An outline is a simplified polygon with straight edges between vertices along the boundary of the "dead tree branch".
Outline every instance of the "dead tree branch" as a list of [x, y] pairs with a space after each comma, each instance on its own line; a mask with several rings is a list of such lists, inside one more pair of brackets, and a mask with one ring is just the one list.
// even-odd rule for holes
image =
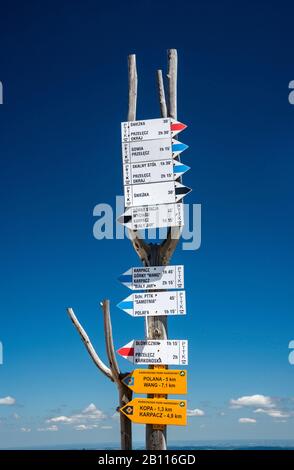
[[[132, 400], [132, 392], [129, 388], [125, 386], [121, 380], [121, 378], [128, 374], [121, 374], [117, 363], [113, 341], [111, 319], [110, 313], [109, 300], [103, 300], [101, 303], [104, 319], [104, 326], [106, 343], [106, 347], [110, 368], [107, 367], [99, 357], [94, 348], [87, 334], [78, 320], [72, 308], [67, 308], [67, 312], [83, 341], [90, 356], [95, 364], [111, 381], [115, 382], [118, 388], [119, 398], [119, 408], [125, 405]], [[124, 415], [120, 413], [121, 450], [132, 450], [132, 434], [131, 421]]]
[[120, 384], [120, 370], [117, 361], [113, 341], [112, 326], [111, 321], [109, 304], [109, 300], [103, 300], [100, 304], [102, 308], [104, 320], [104, 329], [106, 345], [106, 349], [110, 367], [112, 375], [116, 383]]
[[92, 344], [86, 332], [78, 320], [72, 308], [67, 308], [67, 312], [70, 318], [78, 332], [90, 356], [95, 364], [103, 374], [107, 376], [111, 381], [116, 381], [112, 372], [104, 363], [99, 357]]

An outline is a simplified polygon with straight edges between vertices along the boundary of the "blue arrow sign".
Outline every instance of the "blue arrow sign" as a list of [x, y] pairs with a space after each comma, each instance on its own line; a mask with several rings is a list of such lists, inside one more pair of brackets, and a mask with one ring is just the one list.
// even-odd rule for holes
[[189, 146], [185, 144], [178, 141], [173, 140], [172, 148], [172, 152], [178, 154], [184, 151], [189, 148]]
[[190, 167], [184, 164], [176, 162], [178, 163], [175, 166], [174, 164], [174, 168], [173, 170], [175, 174], [183, 174], [189, 170], [190, 170]]

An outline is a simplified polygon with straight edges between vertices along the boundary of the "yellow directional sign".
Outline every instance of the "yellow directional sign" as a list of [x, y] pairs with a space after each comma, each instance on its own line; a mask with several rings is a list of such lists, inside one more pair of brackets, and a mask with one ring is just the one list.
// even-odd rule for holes
[[174, 425], [186, 425], [186, 415], [187, 417], [186, 408], [186, 400], [146, 399], [135, 398], [119, 410], [128, 417], [132, 421], [136, 423], [147, 424]]
[[184, 370], [148, 369], [137, 369], [123, 379], [123, 383], [136, 393], [142, 393], [146, 394], [150, 393], [163, 394], [187, 394], [187, 372]]

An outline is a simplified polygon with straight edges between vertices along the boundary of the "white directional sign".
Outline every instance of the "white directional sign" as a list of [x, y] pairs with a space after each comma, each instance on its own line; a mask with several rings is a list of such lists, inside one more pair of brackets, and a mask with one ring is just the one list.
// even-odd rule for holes
[[124, 185], [128, 185], [152, 183], [170, 181], [172, 181], [178, 178], [191, 168], [184, 164], [172, 159], [168, 159], [166, 160], [161, 160], [137, 163], [128, 164], [124, 164], [123, 167]]
[[139, 317], [167, 315], [186, 315], [186, 298], [184, 289], [179, 291], [165, 292], [155, 292], [133, 293], [117, 305], [121, 309], [130, 315], [135, 317]]
[[149, 140], [138, 142], [122, 142], [122, 150], [123, 164], [141, 163], [153, 160], [158, 160], [171, 159], [176, 157], [182, 152], [188, 148], [188, 145], [182, 143], [173, 139], [169, 138], [165, 138], [163, 139]]
[[174, 203], [172, 204], [168, 204], [144, 206], [132, 207], [126, 210], [118, 219], [119, 222], [131, 229], [136, 230], [169, 227], [180, 227], [184, 225], [184, 215], [183, 204], [179, 203]]
[[156, 364], [171, 365], [188, 365], [188, 340], [133, 340], [117, 351], [124, 358], [135, 364], [151, 364], [158, 365]]
[[165, 181], [167, 182], [146, 184], [124, 185], [125, 207], [131, 207], [145, 205], [172, 203], [178, 202], [191, 191], [191, 189], [175, 181]]
[[121, 128], [122, 142], [139, 142], [145, 140], [164, 139], [168, 138], [172, 138], [187, 127], [186, 125], [175, 120], [171, 118], [160, 118], [156, 119], [137, 121], [130, 121], [121, 123]]
[[121, 275], [119, 279], [125, 286], [133, 290], [145, 290], [168, 289], [184, 289], [184, 266], [180, 265], [175, 265], [173, 266], [160, 266], [138, 267], [133, 267]]

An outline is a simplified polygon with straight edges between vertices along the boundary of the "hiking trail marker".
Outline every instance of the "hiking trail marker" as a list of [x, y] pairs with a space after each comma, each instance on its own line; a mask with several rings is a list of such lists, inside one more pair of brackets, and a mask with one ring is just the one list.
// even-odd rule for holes
[[184, 225], [184, 215], [183, 204], [179, 203], [170, 203], [172, 204], [151, 205], [147, 206], [129, 207], [118, 219], [118, 221], [130, 229], [138, 230], [179, 226], [180, 227]]
[[179, 291], [149, 292], [139, 293], [132, 294], [118, 304], [118, 307], [130, 315], [134, 317], [159, 316], [162, 315], [186, 315], [186, 296], [185, 291], [181, 290]]
[[142, 394], [148, 394], [152, 393], [159, 394], [187, 394], [187, 370], [143, 369], [137, 369], [130, 373], [121, 381], [135, 393]]
[[134, 207], [144, 205], [148, 205], [172, 203], [178, 202], [192, 190], [176, 181], [165, 181], [164, 182], [150, 183], [146, 184], [126, 185], [124, 187], [125, 207]]
[[122, 122], [121, 127], [122, 142], [138, 142], [148, 140], [162, 139], [173, 138], [188, 126], [171, 118], [158, 118], [154, 119]]
[[122, 142], [122, 154], [123, 164], [143, 163], [152, 160], [152, 161], [168, 159], [173, 159], [176, 157], [189, 147], [188, 145], [171, 138], [164, 138], [166, 139], [145, 140], [138, 142]]
[[151, 161], [140, 163], [124, 164], [123, 167], [124, 185], [131, 185], [155, 183], [162, 182], [171, 181], [175, 180], [181, 176], [190, 169], [190, 167], [172, 159], [168, 159], [164, 160], [159, 160]]
[[135, 398], [119, 410], [128, 417], [132, 421], [136, 423], [167, 425], [186, 425], [187, 417], [187, 405], [186, 400], [148, 399]]
[[120, 276], [119, 279], [127, 288], [134, 290], [145, 290], [168, 289], [184, 289], [184, 265], [175, 265], [173, 266], [159, 266], [137, 267], [131, 268]]
[[188, 365], [188, 340], [132, 340], [117, 351], [120, 355], [134, 364], [159, 365]]

